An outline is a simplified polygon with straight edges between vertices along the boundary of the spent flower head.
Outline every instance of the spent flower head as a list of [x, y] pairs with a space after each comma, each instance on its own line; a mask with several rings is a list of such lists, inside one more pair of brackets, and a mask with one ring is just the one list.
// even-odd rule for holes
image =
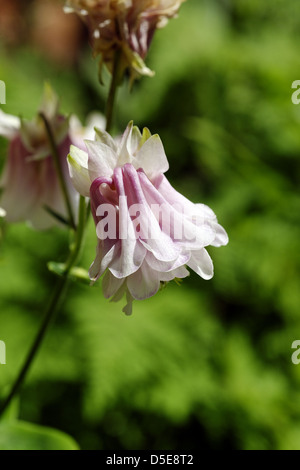
[[186, 0], [67, 0], [65, 11], [78, 13], [88, 26], [90, 34], [94, 55], [102, 55], [102, 63], [105, 63], [110, 71], [112, 71], [115, 55], [118, 51], [121, 52], [121, 70], [129, 69], [132, 77], [143, 75], [153, 76], [153, 72], [145, 65], [144, 61], [156, 30], [165, 26], [170, 18], [176, 16], [181, 5]]

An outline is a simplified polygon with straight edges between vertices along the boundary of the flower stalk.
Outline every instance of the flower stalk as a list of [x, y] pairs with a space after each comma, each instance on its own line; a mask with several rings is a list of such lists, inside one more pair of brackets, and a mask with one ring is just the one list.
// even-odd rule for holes
[[[9, 394], [0, 407], [0, 418], [19, 391], [36, 356], [48, 330], [63, 300], [66, 291], [68, 287], [69, 276], [71, 272], [78, 260], [82, 251], [85, 229], [90, 213], [90, 205], [86, 203], [86, 199], [81, 194], [79, 199], [78, 218], [77, 226], [76, 226], [69, 194], [52, 128], [45, 114], [41, 111], [39, 115], [44, 124], [47, 136], [61, 188], [68, 214], [70, 227], [75, 231], [75, 238], [74, 242], [70, 247], [70, 252], [61, 276], [58, 280], [50, 302], [46, 310], [44, 318], [18, 376], [13, 384]], [[117, 89], [120, 82], [119, 70], [120, 60], [120, 54], [115, 54], [114, 66], [108, 98], [106, 120], [107, 118], [106, 129], [110, 130], [112, 125], [113, 111]]]
[[120, 81], [120, 62], [121, 56], [119, 51], [115, 55], [114, 60], [113, 71], [110, 86], [107, 102], [106, 113], [106, 132], [110, 132], [112, 127], [113, 117], [113, 111], [118, 88]]
[[86, 205], [85, 198], [81, 196], [79, 205], [78, 224], [74, 243], [71, 247], [68, 259], [65, 265], [65, 269], [61, 276], [58, 280], [53, 294], [49, 304], [46, 310], [44, 318], [20, 372], [13, 385], [10, 392], [5, 400], [0, 407], [0, 418], [20, 389], [44, 339], [47, 332], [62, 302], [68, 286], [69, 276], [71, 270], [77, 262], [81, 252], [86, 222]]

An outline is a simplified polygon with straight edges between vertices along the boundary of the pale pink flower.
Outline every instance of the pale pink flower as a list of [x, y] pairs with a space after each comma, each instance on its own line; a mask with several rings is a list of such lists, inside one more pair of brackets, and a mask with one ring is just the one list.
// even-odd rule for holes
[[121, 51], [121, 68], [128, 68], [131, 72], [132, 76], [139, 75], [153, 75], [153, 72], [145, 65], [144, 61], [153, 38], [156, 29], [164, 27], [170, 18], [176, 16], [181, 5], [186, 0], [67, 0], [65, 11], [70, 12], [74, 11], [81, 16], [88, 26], [90, 33], [93, 50], [95, 55], [102, 54], [102, 60], [108, 67], [111, 72], [116, 51]]
[[77, 191], [84, 196], [90, 196], [92, 211], [97, 228], [98, 243], [96, 257], [89, 271], [90, 277], [94, 282], [104, 274], [102, 286], [105, 297], [118, 302], [125, 292], [127, 298], [127, 304], [123, 310], [127, 314], [131, 313], [133, 299], [141, 300], [152, 296], [159, 290], [161, 283], [188, 276], [188, 266], [204, 279], [210, 279], [213, 275], [213, 264], [205, 248], [207, 245], [219, 246], [228, 244], [228, 237], [225, 231], [218, 223], [214, 212], [206, 205], [192, 203], [173, 188], [164, 175], [169, 166], [159, 135], [151, 135], [148, 129], [144, 129], [143, 134], [130, 122], [118, 146], [107, 132], [98, 131], [96, 141], [85, 141], [87, 153], [73, 146], [68, 159], [71, 178]]
[[[35, 229], [47, 229], [57, 224], [56, 219], [45, 209], [48, 208], [66, 219], [67, 215], [65, 204], [51, 153], [51, 150], [43, 121], [39, 115], [31, 121], [22, 120], [17, 117], [9, 115], [0, 110], [0, 135], [6, 137], [9, 141], [8, 156], [0, 182], [1, 192], [0, 205], [6, 212], [6, 221], [11, 222], [28, 221]], [[69, 119], [58, 113], [58, 99], [50, 87], [46, 86], [42, 103], [39, 110], [45, 115], [52, 129], [58, 150], [62, 168], [72, 206], [75, 214], [78, 199], [78, 195], [71, 184], [67, 164], [67, 157], [72, 143], [84, 149], [83, 138], [94, 138], [89, 129], [85, 130], [75, 118]], [[101, 126], [101, 121], [97, 120], [93, 123]]]

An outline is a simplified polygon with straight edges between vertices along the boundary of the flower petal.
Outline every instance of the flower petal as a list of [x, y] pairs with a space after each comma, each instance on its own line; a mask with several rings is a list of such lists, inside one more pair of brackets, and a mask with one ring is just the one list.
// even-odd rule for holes
[[93, 141], [85, 140], [85, 144], [87, 148], [88, 154], [88, 168], [91, 181], [92, 181], [98, 177], [111, 177], [116, 166], [117, 162], [117, 155], [115, 151], [110, 147], [98, 141]]
[[[73, 144], [86, 152], [86, 147], [83, 140], [94, 140], [96, 137], [96, 132], [101, 132], [100, 129], [104, 128], [105, 124], [105, 120], [102, 114], [95, 112], [89, 115], [86, 121], [86, 126], [83, 126], [77, 116], [73, 114], [69, 120], [69, 134]], [[98, 130], [94, 129], [98, 126]], [[114, 140], [111, 138], [112, 142]]]
[[51, 121], [56, 115], [57, 117], [59, 106], [59, 100], [57, 95], [52, 88], [49, 83], [46, 82], [44, 86], [44, 91], [41, 103], [39, 109], [40, 112], [44, 114], [49, 121]]
[[181, 253], [177, 258], [175, 261], [165, 262], [167, 261], [161, 261], [156, 258], [151, 252], [148, 252], [145, 259], [148, 264], [150, 268], [161, 273], [164, 272], [168, 272], [172, 271], [177, 268], [186, 265], [189, 261], [191, 256], [190, 252]]
[[218, 247], [227, 245], [229, 241], [229, 238], [227, 233], [223, 227], [219, 224], [214, 222], [213, 227], [215, 231], [215, 238], [213, 242], [210, 244], [213, 246]]
[[152, 179], [153, 184], [159, 192], [165, 199], [165, 200], [171, 204], [177, 204], [182, 207], [185, 214], [195, 215], [195, 204], [178, 192], [174, 188], [167, 179], [164, 175], [160, 175], [153, 180]]
[[126, 128], [124, 133], [123, 133], [117, 154], [118, 154], [118, 158], [117, 165], [120, 166], [124, 165], [126, 163], [131, 163], [132, 159], [131, 146], [131, 142], [133, 127], [133, 121], [130, 121]]
[[196, 252], [192, 252], [191, 258], [187, 265], [193, 270], [201, 277], [206, 280], [208, 280], [212, 278], [214, 273], [213, 264], [211, 259], [207, 251], [203, 248], [202, 250]]
[[71, 144], [70, 153], [67, 158], [70, 176], [73, 184], [76, 190], [82, 195], [89, 198], [91, 182], [88, 170], [88, 154]]
[[159, 193], [163, 195], [168, 202], [181, 206], [185, 214], [191, 217], [191, 220], [198, 226], [204, 225], [212, 230], [214, 234], [214, 239], [205, 244], [205, 246], [209, 244], [217, 247], [228, 244], [228, 235], [222, 226], [218, 224], [216, 215], [206, 204], [194, 204], [174, 189], [167, 179], [164, 175], [159, 175], [153, 182], [154, 186], [158, 189]]
[[139, 148], [140, 143], [142, 139], [142, 135], [138, 127], [136, 126], [134, 126], [132, 130], [131, 139], [131, 141], [127, 143], [129, 144], [128, 150], [131, 154], [135, 154]]
[[109, 269], [116, 277], [121, 278], [126, 277], [138, 270], [142, 263], [146, 254], [146, 248], [136, 239], [132, 221], [128, 211], [126, 195], [123, 178], [122, 169], [118, 167], [115, 169], [114, 176], [114, 180], [119, 196], [119, 228], [121, 235], [119, 242], [121, 246], [120, 254], [119, 258], [117, 258], [110, 264]]
[[110, 134], [100, 128], [100, 126], [95, 126], [96, 140], [106, 145], [111, 148], [117, 153], [117, 146], [114, 140], [110, 135]]
[[110, 300], [112, 302], [116, 302], [120, 301], [125, 293], [127, 294], [128, 292], [126, 279], [125, 282], [122, 283], [121, 286], [116, 292]]
[[146, 250], [144, 246], [136, 240], [131, 240], [128, 244], [128, 240], [121, 240], [121, 248], [119, 257], [115, 257], [115, 259], [110, 263], [109, 268], [112, 274], [118, 278], [124, 278], [130, 275], [138, 270], [142, 264], [146, 254]]
[[177, 278], [178, 279], [182, 279], [187, 277], [190, 275], [189, 271], [184, 267], [186, 266], [183, 266], [169, 272], [166, 272], [160, 273], [160, 281], [167, 282], [169, 282]]
[[0, 110], [0, 135], [8, 139], [12, 139], [16, 134], [20, 128], [21, 123], [19, 118], [15, 116], [7, 114]]
[[169, 236], [162, 231], [157, 220], [156, 219], [148, 204], [143, 191], [138, 174], [138, 173], [131, 164], [127, 164], [123, 167], [125, 187], [125, 192], [128, 196], [128, 207], [132, 206], [134, 204], [138, 204], [141, 231], [139, 238], [140, 242], [150, 251], [153, 253], [156, 258], [162, 261], [175, 261], [181, 252], [181, 248], [176, 245]]
[[[171, 204], [166, 200], [149, 180], [143, 171], [139, 171], [138, 173], [146, 198], [151, 205], [155, 203], [159, 213], [156, 215], [164, 232], [168, 234], [175, 243], [185, 251], [188, 250], [198, 250], [210, 244], [215, 238], [215, 230], [209, 225], [204, 223], [194, 224], [192, 216], [187, 217], [183, 206], [177, 203]], [[194, 205], [191, 202], [192, 208]]]
[[119, 279], [112, 275], [110, 271], [107, 271], [104, 276], [102, 282], [102, 286], [104, 297], [108, 299], [109, 298], [115, 295], [120, 288], [124, 282], [124, 279]]
[[127, 282], [128, 289], [133, 298], [137, 300], [142, 300], [151, 297], [156, 294], [159, 289], [160, 285], [159, 274], [151, 269], [145, 262], [140, 269], [135, 273], [128, 277]]
[[99, 241], [97, 245], [96, 252], [96, 257], [89, 269], [89, 276], [93, 284], [102, 275], [115, 258], [119, 257], [120, 248], [120, 244], [109, 240]]

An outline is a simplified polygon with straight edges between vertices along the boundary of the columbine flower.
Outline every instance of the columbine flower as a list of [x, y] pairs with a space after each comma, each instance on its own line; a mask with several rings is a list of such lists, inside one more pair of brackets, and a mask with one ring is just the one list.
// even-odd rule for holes
[[217, 246], [226, 245], [228, 241], [227, 233], [218, 223], [215, 215], [210, 208], [202, 204], [194, 204], [176, 191], [170, 184], [164, 174], [168, 169], [168, 162], [159, 136], [150, 134], [149, 130], [144, 129], [143, 134], [130, 122], [118, 146], [107, 132], [97, 131], [96, 141], [85, 141], [87, 153], [73, 146], [68, 159], [71, 178], [77, 191], [84, 196], [90, 196], [92, 213], [96, 224], [98, 241], [96, 257], [90, 269], [90, 277], [94, 282], [105, 273], [102, 286], [105, 297], [117, 302], [126, 292], [127, 304], [123, 310], [127, 314], [131, 313], [133, 299], [141, 300], [152, 296], [159, 290], [161, 283], [188, 276], [187, 265], [204, 279], [210, 279], [213, 275], [213, 264], [205, 248], [209, 245]]
[[66, 0], [66, 12], [74, 11], [80, 15], [87, 24], [90, 32], [92, 45], [95, 55], [102, 54], [102, 60], [108, 67], [111, 72], [116, 51], [121, 51], [121, 62], [123, 70], [128, 67], [133, 75], [153, 75], [153, 72], [143, 63], [146, 56], [156, 29], [164, 27], [170, 18], [175, 17], [180, 7], [185, 0]]
[[[31, 121], [22, 120], [17, 117], [8, 115], [0, 110], [0, 135], [6, 137], [10, 141], [7, 161], [0, 182], [0, 186], [3, 190], [0, 200], [1, 205], [7, 214], [6, 218], [7, 222], [29, 221], [35, 229], [46, 229], [56, 224], [56, 220], [48, 213], [47, 208], [64, 217], [67, 216], [65, 205], [52, 157], [49, 143], [44, 124], [40, 116]], [[75, 118], [68, 119], [58, 113], [58, 99], [50, 87], [46, 86], [44, 96], [39, 111], [43, 113], [52, 128], [71, 202], [74, 208], [78, 197], [71, 183], [66, 160], [71, 143], [83, 148], [83, 138], [92, 137], [89, 129], [85, 132]], [[93, 124], [102, 125], [98, 118]]]

